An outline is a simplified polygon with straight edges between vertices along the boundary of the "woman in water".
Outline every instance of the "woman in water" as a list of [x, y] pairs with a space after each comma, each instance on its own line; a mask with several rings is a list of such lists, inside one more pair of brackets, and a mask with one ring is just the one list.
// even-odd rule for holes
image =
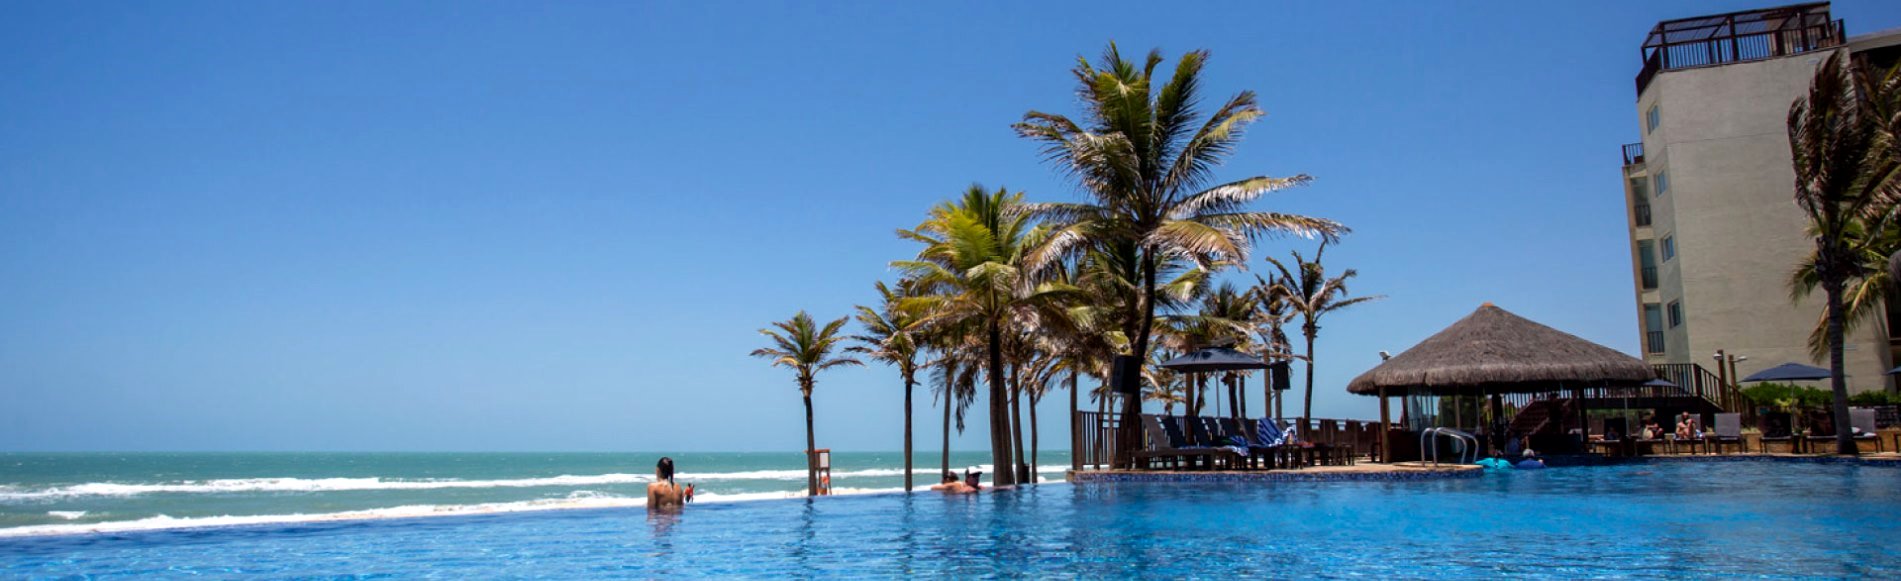
[[669, 457], [662, 457], [657, 464], [655, 481], [647, 487], [646, 507], [651, 511], [656, 510], [676, 511], [693, 498], [694, 490], [692, 485], [681, 486], [674, 482], [674, 463]]

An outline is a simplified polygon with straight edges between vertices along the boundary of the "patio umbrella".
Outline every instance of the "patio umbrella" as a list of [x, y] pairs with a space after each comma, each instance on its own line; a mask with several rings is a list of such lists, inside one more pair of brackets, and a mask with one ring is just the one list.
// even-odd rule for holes
[[[1182, 355], [1161, 363], [1160, 367], [1183, 372], [1196, 373], [1266, 369], [1269, 365], [1258, 358], [1228, 347], [1208, 347]], [[1219, 416], [1219, 399], [1217, 395], [1217, 416]]]
[[1193, 372], [1227, 371], [1265, 369], [1269, 365], [1256, 357], [1228, 347], [1211, 347], [1198, 350], [1160, 363], [1161, 367], [1178, 371]]
[[[1889, 375], [1901, 374], [1901, 367], [1897, 367], [1890, 370], [1885, 373]], [[1901, 256], [1899, 253], [1898, 256]]]
[[1742, 379], [1741, 382], [1790, 381], [1801, 381], [1827, 379], [1833, 376], [1829, 370], [1813, 366], [1791, 362], [1757, 372]]

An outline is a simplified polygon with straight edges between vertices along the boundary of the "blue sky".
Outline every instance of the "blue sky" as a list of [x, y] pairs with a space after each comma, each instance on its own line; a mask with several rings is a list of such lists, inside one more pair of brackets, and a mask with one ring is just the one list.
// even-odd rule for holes
[[[1374, 417], [1374, 400], [1344, 394], [1345, 381], [1487, 302], [1630, 353], [1638, 346], [1619, 179], [1618, 146], [1638, 139], [1633, 84], [1642, 36], [1657, 20], [1767, 5], [1763, 3], [1233, 3], [1162, 9], [1151, 3], [1033, 4], [813, 3], [15, 2], [0, 5], [0, 450], [798, 450], [802, 408], [789, 373], [749, 357], [762, 326], [805, 308], [820, 317], [842, 317], [915, 248], [891, 235], [972, 182], [1023, 190], [1039, 201], [1080, 195], [1008, 128], [1028, 109], [1076, 113], [1069, 67], [1113, 38], [1128, 51], [1209, 49], [1208, 98], [1253, 88], [1268, 114], [1219, 176], [1312, 174], [1313, 185], [1269, 196], [1262, 207], [1334, 218], [1356, 229], [1328, 263], [1361, 271], [1354, 291], [1391, 297], [1325, 321], [1319, 345], [1317, 416]], [[815, 396], [821, 446], [859, 450], [899, 447], [901, 391], [894, 371], [878, 366], [824, 375]], [[1901, 4], [1837, 2], [1852, 35], [1901, 25]], [[1064, 445], [1061, 393], [1045, 406], [1046, 448]], [[920, 394], [920, 448], [936, 447], [935, 415]], [[1267, 241], [1258, 252], [1281, 255], [1312, 242]], [[982, 421], [954, 445], [982, 449]]]

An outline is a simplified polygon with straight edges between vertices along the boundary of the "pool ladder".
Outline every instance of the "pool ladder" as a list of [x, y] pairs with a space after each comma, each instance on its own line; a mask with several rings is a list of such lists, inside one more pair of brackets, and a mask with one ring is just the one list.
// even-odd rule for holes
[[1477, 461], [1478, 442], [1474, 436], [1453, 428], [1435, 427], [1422, 430], [1420, 443], [1421, 451], [1421, 460], [1425, 461], [1428, 457], [1427, 450], [1431, 450], [1430, 458], [1435, 465], [1439, 463], [1439, 451], [1438, 440], [1440, 436], [1451, 437], [1457, 446], [1457, 452], [1455, 458], [1461, 460], [1466, 465]]

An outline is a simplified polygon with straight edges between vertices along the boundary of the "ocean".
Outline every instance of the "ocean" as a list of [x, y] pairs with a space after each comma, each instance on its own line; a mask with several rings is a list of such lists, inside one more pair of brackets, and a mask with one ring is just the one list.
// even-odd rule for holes
[[[639, 506], [660, 453], [254, 453], [0, 453], [0, 536], [110, 532], [210, 526]], [[696, 503], [717, 503], [802, 496], [806, 486], [803, 454], [773, 453], [672, 453], [679, 482], [697, 485]], [[833, 454], [832, 485], [836, 495], [902, 491], [902, 456], [895, 452], [837, 452]], [[1038, 458], [1041, 478], [1060, 480], [1070, 461], [1066, 452], [1043, 451]], [[937, 481], [938, 453], [916, 454], [916, 486], [927, 487]], [[975, 465], [990, 473], [988, 452], [952, 452], [950, 465], [956, 472]]]

